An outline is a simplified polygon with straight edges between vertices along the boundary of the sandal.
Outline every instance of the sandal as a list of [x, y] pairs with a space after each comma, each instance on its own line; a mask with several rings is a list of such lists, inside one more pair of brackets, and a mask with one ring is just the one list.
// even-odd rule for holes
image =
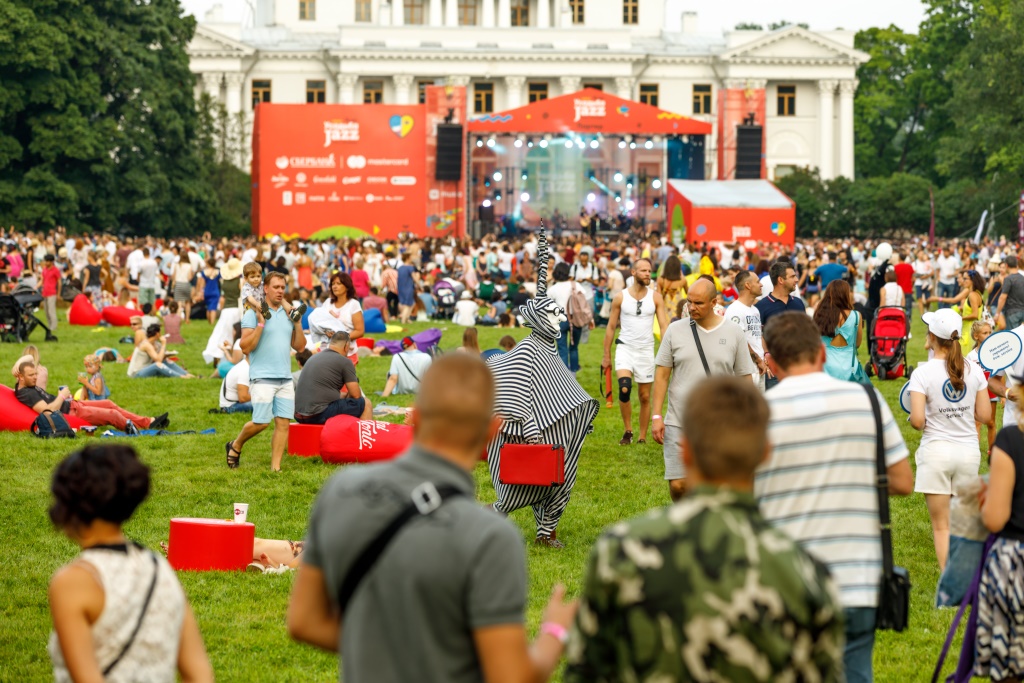
[[[240, 462], [241, 452], [237, 450], [233, 447], [233, 440], [228, 442], [225, 447], [226, 453], [226, 458], [227, 466], [231, 469], [238, 469]], [[231, 455], [233, 451], [236, 455]]]

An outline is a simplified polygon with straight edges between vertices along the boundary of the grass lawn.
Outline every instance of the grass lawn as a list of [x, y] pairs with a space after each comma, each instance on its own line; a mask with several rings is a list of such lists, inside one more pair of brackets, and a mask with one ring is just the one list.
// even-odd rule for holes
[[[229, 518], [234, 501], [249, 503], [248, 517], [262, 538], [303, 538], [310, 506], [322, 483], [335, 469], [316, 458], [285, 458], [282, 475], [269, 472], [269, 430], [247, 444], [238, 471], [225, 467], [223, 444], [243, 426], [246, 417], [206, 414], [217, 402], [219, 380], [128, 379], [123, 365], [107, 364], [103, 370], [117, 403], [144, 416], [170, 411], [173, 430], [217, 429], [215, 436], [150, 437], [130, 440], [152, 469], [153, 492], [126, 527], [128, 536], [154, 549], [167, 538], [169, 518], [181, 516]], [[73, 448], [85, 442], [43, 441], [26, 434], [0, 433], [0, 467], [9, 482], [3, 487], [0, 529], [9, 546], [0, 556], [0, 634], [0, 681], [52, 681], [45, 645], [51, 627], [46, 598], [47, 581], [55, 570], [74, 556], [77, 548], [50, 527], [47, 515], [49, 478], [54, 465]], [[568, 548], [558, 551], [533, 546], [533, 513], [527, 508], [512, 515], [527, 545], [530, 582], [528, 628], [535, 633], [552, 586], [560, 580], [577, 595], [586, 555], [602, 527], [668, 502], [661, 450], [656, 444], [623, 448], [616, 445], [622, 431], [618, 408], [605, 409], [602, 402], [594, 433], [586, 440], [574, 495], [558, 531]], [[285, 609], [294, 575], [183, 573], [179, 577], [196, 614], [217, 678], [223, 681], [329, 681], [337, 679], [336, 658], [290, 641], [285, 630]], [[938, 572], [924, 497], [915, 495], [892, 501], [896, 563], [908, 567], [913, 584], [911, 628], [903, 634], [880, 633], [874, 652], [877, 681], [927, 681], [954, 613], [931, 608]], [[74, 328], [61, 324], [58, 343], [40, 343], [43, 363], [49, 370], [49, 388], [74, 383], [84, 355], [102, 346], [116, 346], [126, 353], [131, 347], [116, 344], [126, 329]], [[189, 343], [179, 346], [182, 363], [192, 371], [209, 373], [200, 356], [211, 328], [204, 322], [193, 322], [182, 331]], [[603, 330], [597, 330], [581, 350], [581, 384], [596, 397]], [[382, 388], [390, 359], [363, 359], [357, 368], [364, 390], [371, 395]], [[903, 380], [878, 383], [897, 417], [912, 454], [920, 437], [904, 420], [897, 399]], [[924, 358], [924, 329], [915, 312], [910, 358], [913, 364]], [[481, 501], [495, 498], [484, 463], [475, 470]], [[445, 326], [442, 348], [453, 349], [461, 342], [462, 327]], [[492, 348], [507, 330], [480, 328], [481, 348]], [[5, 344], [0, 359], [4, 374], [20, 353], [19, 345]], [[958, 642], [947, 671], [955, 664]], [[528, 330], [512, 330], [521, 339]], [[410, 403], [397, 396], [395, 404]]]

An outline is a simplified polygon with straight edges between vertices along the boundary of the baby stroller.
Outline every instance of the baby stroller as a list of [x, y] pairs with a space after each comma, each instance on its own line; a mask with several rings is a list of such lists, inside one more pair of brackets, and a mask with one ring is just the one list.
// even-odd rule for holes
[[465, 288], [459, 283], [449, 278], [444, 278], [437, 281], [433, 288], [433, 293], [437, 301], [437, 305], [434, 318], [450, 320], [454, 316], [456, 303], [461, 294], [460, 290]]
[[869, 335], [870, 343], [869, 347], [870, 361], [866, 369], [868, 376], [875, 375], [882, 379], [894, 379], [903, 377], [906, 369], [906, 375], [909, 379], [911, 369], [907, 368], [906, 355], [906, 347], [909, 330], [909, 325], [904, 309], [899, 307], [883, 307], [878, 309], [871, 323]]
[[16, 287], [11, 294], [0, 295], [0, 338], [4, 341], [21, 343], [27, 341], [29, 336], [37, 327], [41, 327], [46, 333], [45, 341], [58, 341], [45, 324], [37, 318], [35, 314], [43, 300], [38, 291], [26, 285], [22, 284]]

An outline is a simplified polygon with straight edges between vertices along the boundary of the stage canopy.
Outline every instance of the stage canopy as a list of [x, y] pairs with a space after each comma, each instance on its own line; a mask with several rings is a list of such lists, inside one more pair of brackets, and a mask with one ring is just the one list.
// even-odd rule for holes
[[750, 239], [765, 242], [795, 244], [795, 203], [768, 180], [670, 180], [668, 184], [668, 205], [671, 227], [674, 234], [684, 235], [687, 243], [714, 242], [741, 242]]
[[563, 134], [569, 132], [610, 135], [709, 135], [712, 131], [711, 124], [660, 109], [653, 106], [620, 98], [594, 89], [585, 89], [578, 92], [538, 101], [523, 107], [478, 117], [469, 121], [467, 128], [470, 134]]

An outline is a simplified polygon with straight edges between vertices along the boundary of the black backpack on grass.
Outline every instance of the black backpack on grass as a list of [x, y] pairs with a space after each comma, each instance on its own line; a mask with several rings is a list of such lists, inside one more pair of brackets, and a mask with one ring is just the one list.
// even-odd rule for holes
[[32, 425], [31, 430], [34, 435], [41, 438], [75, 438], [76, 434], [67, 421], [63, 414], [59, 412], [47, 411], [43, 411], [35, 420]]

